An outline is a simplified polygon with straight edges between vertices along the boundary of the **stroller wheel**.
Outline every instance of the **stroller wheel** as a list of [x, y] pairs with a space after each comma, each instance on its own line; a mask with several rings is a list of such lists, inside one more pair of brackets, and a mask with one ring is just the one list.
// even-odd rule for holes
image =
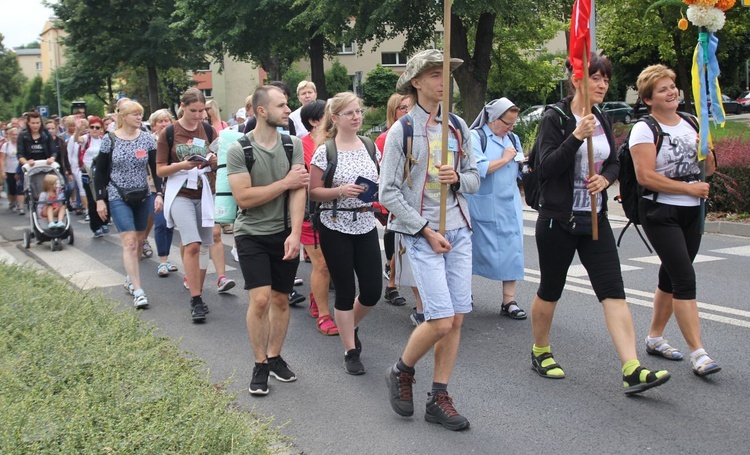
[[62, 247], [59, 239], [55, 238], [50, 243], [50, 247], [52, 252], [63, 249], [62, 248]]
[[23, 246], [26, 250], [30, 247], [31, 235], [30, 231], [26, 228], [23, 233]]
[[73, 245], [74, 243], [74, 235], [72, 225], [69, 229], [68, 239], [68, 243], [69, 245]]

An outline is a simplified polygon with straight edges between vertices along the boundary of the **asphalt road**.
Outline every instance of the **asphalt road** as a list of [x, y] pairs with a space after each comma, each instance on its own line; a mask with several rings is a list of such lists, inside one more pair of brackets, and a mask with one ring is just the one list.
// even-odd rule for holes
[[[750, 315], [748, 272], [750, 264], [750, 238], [706, 234], [696, 265], [705, 348], [724, 369], [714, 377], [702, 379], [692, 375], [689, 361], [673, 362], [645, 355], [643, 348], [658, 265], [632, 230], [627, 233], [620, 251], [625, 283], [636, 328], [639, 355], [647, 368], [668, 368], [673, 376], [668, 384], [635, 397], [623, 396], [620, 366], [605, 327], [601, 309], [580, 266], [571, 268], [567, 288], [560, 302], [551, 333], [556, 359], [565, 367], [568, 378], [558, 381], [541, 378], [530, 368], [531, 329], [529, 320], [515, 321], [499, 316], [500, 290], [498, 283], [474, 277], [475, 309], [465, 320], [461, 349], [449, 388], [459, 411], [472, 421], [470, 430], [456, 434], [424, 421], [420, 401], [425, 399], [431, 382], [432, 360], [426, 357], [417, 367], [415, 390], [416, 413], [413, 418], [400, 418], [389, 408], [383, 371], [398, 358], [413, 327], [408, 318], [414, 298], [406, 291], [407, 307], [393, 307], [382, 301], [360, 326], [366, 375], [349, 377], [343, 370], [343, 349], [338, 338], [319, 335], [304, 305], [291, 309], [291, 323], [283, 355], [300, 379], [286, 384], [270, 379], [271, 394], [256, 398], [247, 393], [252, 367], [252, 357], [244, 320], [248, 300], [240, 274], [226, 247], [230, 276], [240, 284], [229, 295], [217, 296], [214, 274], [208, 275], [204, 298], [211, 308], [206, 325], [192, 325], [189, 315], [189, 295], [183, 288], [181, 271], [164, 278], [157, 277], [155, 260], [142, 260], [142, 280], [152, 306], [141, 315], [163, 334], [177, 339], [186, 353], [203, 358], [209, 378], [237, 392], [240, 407], [270, 416], [295, 443], [295, 453], [316, 454], [501, 454], [552, 453], [633, 454], [748, 453], [750, 402], [748, 391]], [[31, 261], [58, 271], [78, 286], [108, 294], [122, 303], [123, 310], [132, 312], [132, 301], [121, 286], [124, 276], [118, 235], [94, 240], [80, 218], [76, 216], [76, 245], [52, 254], [48, 245], [33, 245], [27, 252], [19, 246], [25, 219], [7, 211], [4, 201], [0, 213], [0, 235], [7, 240], [0, 247], [0, 255], [20, 262]], [[525, 215], [527, 279], [518, 285], [517, 300], [528, 312], [539, 278], [536, 249], [533, 240], [533, 211]], [[686, 352], [686, 345], [673, 320], [666, 333], [672, 344]], [[310, 264], [301, 263], [298, 274], [306, 283], [297, 290], [308, 295]], [[617, 235], [623, 224], [614, 222]], [[231, 244], [231, 236], [224, 236], [225, 245]]]

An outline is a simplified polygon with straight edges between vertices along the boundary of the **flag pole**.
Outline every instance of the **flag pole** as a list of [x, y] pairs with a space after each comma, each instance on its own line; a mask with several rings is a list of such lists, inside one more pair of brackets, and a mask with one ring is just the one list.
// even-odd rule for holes
[[[448, 163], [449, 118], [451, 85], [450, 80], [450, 54], [451, 32], [451, 4], [452, 0], [444, 0], [444, 29], [443, 52], [443, 85], [442, 108], [441, 112], [442, 118], [442, 132], [441, 165]], [[446, 211], [448, 188], [448, 184], [442, 183], [440, 192], [439, 231], [441, 235], [445, 235], [446, 217]]]
[[[583, 50], [583, 75], [582, 79], [584, 98], [584, 116], [591, 114], [590, 98], [588, 87], [588, 74], [589, 76], [588, 62], [589, 52], [587, 44], [584, 41]], [[592, 234], [592, 240], [598, 240], [598, 225], [597, 202], [597, 194], [590, 194], [591, 202]], [[588, 172], [589, 176], [595, 175], [595, 168], [593, 146], [592, 138], [589, 136], [586, 141], [587, 142], [588, 162]]]

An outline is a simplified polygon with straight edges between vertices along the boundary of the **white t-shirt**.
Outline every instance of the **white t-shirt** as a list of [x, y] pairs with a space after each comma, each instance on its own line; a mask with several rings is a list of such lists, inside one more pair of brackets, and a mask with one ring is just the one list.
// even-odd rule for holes
[[67, 141], [67, 149], [68, 157], [71, 168], [71, 172], [76, 173], [79, 169], [79, 154], [80, 144], [74, 141], [74, 137], [72, 134]]
[[0, 149], [0, 153], [1, 152], [5, 154], [5, 173], [15, 173], [18, 166], [17, 150], [16, 145], [10, 142], [5, 142]]
[[[677, 126], [670, 126], [659, 123], [663, 133], [670, 135], [663, 138], [662, 145], [656, 156], [655, 165], [655, 171], [660, 174], [673, 179], [690, 175], [699, 174], [700, 170], [698, 166], [697, 151], [697, 133], [693, 127], [682, 118]], [[632, 154], [632, 146], [645, 143], [654, 144], [654, 136], [646, 122], [642, 121], [635, 124], [630, 133], [629, 145]], [[657, 202], [670, 205], [681, 206], [695, 206], [700, 205], [700, 198], [684, 194], [658, 193]], [[653, 194], [648, 194], [643, 197], [653, 201]]]
[[[88, 148], [86, 150], [83, 159], [84, 166], [87, 168], [90, 168], [95, 157], [99, 154], [101, 148], [102, 138], [95, 138], [91, 137], [91, 141]], [[89, 140], [89, 135], [83, 135], [82, 138], [82, 146], [86, 147], [85, 146]], [[76, 157], [76, 162], [78, 162], [77, 159]]]
[[[336, 168], [333, 178], [332, 187], [337, 187], [344, 184], [353, 184], [360, 175], [374, 182], [378, 181], [377, 167], [364, 146], [357, 150], [349, 151], [339, 150]], [[354, 212], [348, 211], [338, 211], [336, 221], [333, 220], [333, 212], [329, 210], [323, 210], [320, 215], [322, 224], [330, 229], [347, 234], [365, 234], [371, 231], [375, 226], [375, 218], [372, 211], [356, 213], [357, 221], [353, 220]], [[328, 164], [326, 148], [324, 144], [316, 149], [311, 160], [311, 164], [325, 171]], [[372, 203], [366, 203], [355, 197], [338, 198], [337, 209], [347, 208], [370, 207]], [[321, 204], [321, 208], [332, 208], [332, 201], [328, 201]], [[377, 160], [381, 158], [380, 152], [376, 152]]]
[[[586, 182], [589, 169], [587, 141], [585, 140], [576, 152], [574, 174], [573, 204], [572, 211], [591, 212], [591, 198], [586, 187]], [[594, 155], [594, 168], [596, 174], [600, 173], [603, 163], [608, 159], [611, 152], [610, 145], [605, 132], [597, 117], [596, 122], [596, 127], [592, 136], [592, 140]], [[602, 207], [603, 199], [600, 194], [597, 198], [597, 213], [601, 211]], [[575, 115], [577, 125], [581, 121], [581, 117]]]
[[294, 123], [296, 136], [301, 139], [309, 134], [308, 130], [305, 127], [301, 120], [301, 107], [291, 113], [289, 117]]

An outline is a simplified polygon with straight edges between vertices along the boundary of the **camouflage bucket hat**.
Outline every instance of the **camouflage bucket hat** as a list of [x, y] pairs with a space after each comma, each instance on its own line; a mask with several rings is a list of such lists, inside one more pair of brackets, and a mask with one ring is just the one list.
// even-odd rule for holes
[[[413, 93], [413, 88], [410, 81], [414, 78], [417, 77], [427, 69], [442, 65], [444, 60], [443, 53], [435, 49], [429, 49], [420, 52], [411, 57], [407, 62], [405, 71], [398, 79], [396, 87], [397, 92], [404, 95]], [[462, 64], [463, 60], [453, 57], [450, 61], [450, 71], [452, 72]]]

